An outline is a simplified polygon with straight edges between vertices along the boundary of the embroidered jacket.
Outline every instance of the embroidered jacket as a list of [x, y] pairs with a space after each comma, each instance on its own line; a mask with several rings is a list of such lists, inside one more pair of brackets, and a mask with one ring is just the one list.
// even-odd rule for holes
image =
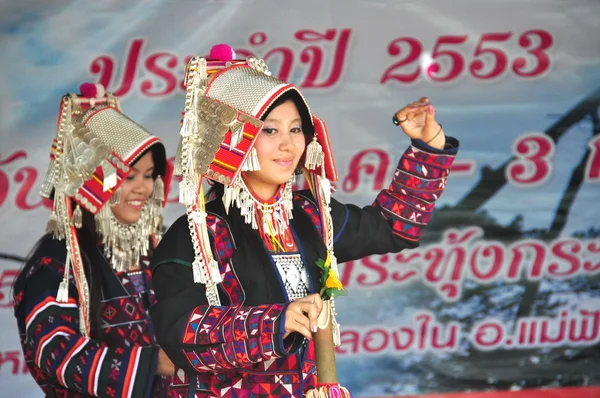
[[[158, 349], [152, 324], [148, 315], [149, 304], [154, 301], [149, 267], [144, 266], [138, 275], [130, 276], [125, 273], [115, 273], [108, 264], [100, 248], [93, 246], [92, 252], [84, 252], [82, 256], [100, 271], [102, 282], [102, 294], [100, 306], [91, 312], [98, 314], [99, 339], [85, 338], [79, 332], [78, 298], [73, 279], [70, 280], [68, 303], [56, 301], [57, 290], [63, 277], [66, 249], [64, 241], [57, 241], [46, 235], [14, 284], [15, 315], [17, 320], [22, 347], [27, 365], [32, 375], [47, 396], [68, 397], [167, 397], [170, 378], [155, 376], [157, 364]], [[89, 285], [95, 284], [88, 276]]]
[[[171, 226], [152, 258], [153, 279], [158, 302], [150, 309], [157, 328], [158, 341], [178, 368], [172, 388], [175, 397], [299, 397], [316, 384], [316, 368], [313, 342], [304, 345], [304, 337], [294, 332], [284, 340], [285, 309], [289, 301], [283, 283], [272, 258], [256, 231], [244, 222], [237, 208], [233, 208], [226, 214], [221, 199], [207, 203], [209, 232], [215, 257], [219, 264], [223, 280], [219, 287], [221, 307], [208, 306], [203, 285], [194, 283], [191, 266], [194, 256], [186, 215], [180, 218]], [[344, 205], [332, 199], [331, 208], [335, 236], [334, 250], [339, 263], [379, 254], [416, 247], [433, 210], [435, 201], [441, 195], [459, 142], [448, 136], [446, 149], [441, 152], [415, 140], [401, 158], [390, 187], [380, 192], [373, 205], [360, 208], [353, 205]], [[321, 275], [315, 260], [324, 258], [326, 251], [320, 234], [321, 224], [316, 205], [309, 191], [295, 192], [293, 215], [290, 225], [310, 279], [310, 292], [318, 292]]]

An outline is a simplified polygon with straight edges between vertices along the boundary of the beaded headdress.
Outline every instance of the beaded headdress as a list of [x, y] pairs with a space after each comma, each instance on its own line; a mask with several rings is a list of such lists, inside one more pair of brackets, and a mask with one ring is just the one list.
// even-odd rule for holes
[[[254, 171], [260, 169], [254, 144], [263, 126], [262, 118], [276, 100], [284, 95], [292, 95], [303, 121], [303, 130], [312, 136], [303, 156], [306, 178], [319, 207], [323, 225], [323, 237], [328, 253], [326, 262], [337, 272], [337, 265], [333, 251], [332, 225], [329, 208], [331, 189], [330, 181], [336, 181], [338, 177], [325, 124], [322, 120], [312, 114], [301, 92], [294, 85], [283, 82], [272, 76], [264, 61], [252, 57], [237, 61], [231, 48], [225, 45], [216, 45], [207, 57], [193, 57], [186, 66], [185, 79], [186, 92], [184, 113], [180, 133], [181, 137], [175, 164], [175, 174], [181, 176], [180, 191], [180, 202], [186, 205], [189, 223], [195, 254], [193, 265], [194, 281], [205, 285], [208, 300], [211, 305], [221, 305], [216, 286], [222, 281], [218, 265], [213, 257], [208, 236], [204, 203], [203, 180], [208, 179], [225, 185], [223, 199], [226, 211], [230, 206], [237, 206], [247, 222], [256, 228], [254, 215], [259, 205], [252, 198], [241, 175], [243, 171]], [[287, 184], [282, 195], [283, 204], [269, 212], [265, 227], [277, 233], [278, 225], [286, 226], [291, 216], [291, 184]]]
[[[79, 295], [80, 327], [82, 334], [89, 335], [89, 288], [85, 277], [77, 232], [83, 223], [82, 209], [94, 215], [96, 228], [102, 239], [107, 257], [116, 271], [123, 271], [147, 252], [150, 237], [158, 238], [162, 227], [162, 211], [170, 178], [170, 174], [164, 147], [160, 140], [122, 113], [118, 99], [98, 84], [87, 83], [80, 86], [81, 94], [68, 94], [62, 97], [57, 124], [57, 133], [52, 146], [50, 164], [41, 189], [41, 196], [53, 200], [52, 211], [48, 221], [47, 231], [56, 239], [66, 239], [67, 254], [64, 277], [59, 287], [57, 301], [68, 302], [68, 288], [71, 271]], [[121, 201], [120, 187], [132, 170], [132, 165], [144, 155], [151, 148], [156, 170], [160, 170], [155, 180], [153, 193], [144, 206], [139, 220], [132, 224], [122, 224], [117, 221], [109, 207]]]

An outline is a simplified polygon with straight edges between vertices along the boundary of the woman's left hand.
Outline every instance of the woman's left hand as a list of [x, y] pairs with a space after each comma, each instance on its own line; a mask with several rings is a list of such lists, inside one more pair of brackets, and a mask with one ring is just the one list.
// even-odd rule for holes
[[435, 121], [435, 108], [430, 103], [428, 97], [422, 97], [421, 99], [406, 106], [400, 110], [395, 115], [396, 119], [405, 134], [412, 139], [418, 139], [435, 148], [442, 149], [445, 147], [445, 136], [441, 125]]

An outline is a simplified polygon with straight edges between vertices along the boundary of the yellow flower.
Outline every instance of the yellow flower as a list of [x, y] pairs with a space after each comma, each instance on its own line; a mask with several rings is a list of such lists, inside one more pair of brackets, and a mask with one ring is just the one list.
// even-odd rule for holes
[[325, 284], [326, 288], [335, 288], [339, 290], [343, 289], [343, 286], [341, 282], [340, 282], [336, 273], [333, 269], [329, 269], [328, 277]]

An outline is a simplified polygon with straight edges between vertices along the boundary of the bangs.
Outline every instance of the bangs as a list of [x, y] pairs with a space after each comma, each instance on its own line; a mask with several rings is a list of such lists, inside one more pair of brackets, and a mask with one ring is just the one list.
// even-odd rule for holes
[[302, 123], [302, 129], [305, 135], [312, 138], [314, 134], [314, 128], [312, 118], [306, 102], [299, 92], [295, 89], [291, 89], [286, 92], [275, 100], [264, 113], [261, 119], [263, 122], [275, 108], [290, 100], [294, 103], [300, 115]]

